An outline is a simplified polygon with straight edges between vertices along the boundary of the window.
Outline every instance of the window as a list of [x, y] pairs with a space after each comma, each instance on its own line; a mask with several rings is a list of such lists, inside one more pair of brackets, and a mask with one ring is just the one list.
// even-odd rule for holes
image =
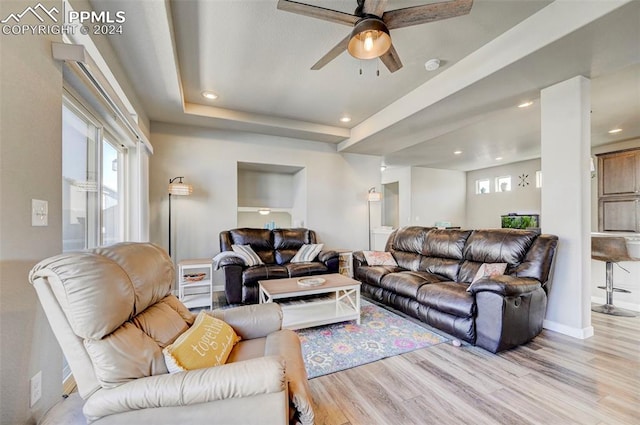
[[101, 210], [101, 238], [102, 244], [112, 244], [124, 240], [124, 218], [123, 199], [122, 195], [123, 191], [123, 165], [124, 157], [123, 150], [114, 143], [108, 138], [104, 138], [102, 142], [102, 155], [103, 159], [101, 173], [102, 177]]
[[501, 177], [497, 177], [495, 181], [495, 191], [498, 192], [506, 192], [511, 191], [511, 176], [505, 176]]
[[536, 188], [541, 188], [542, 186], [542, 172], [540, 171], [536, 171], [536, 176], [535, 174], [536, 182]]
[[124, 187], [126, 150], [108, 133], [103, 125], [80, 106], [66, 99], [63, 105], [63, 161], [62, 165], [63, 181], [63, 251], [79, 250], [113, 243], [125, 240], [125, 192]]
[[483, 179], [481, 180], [476, 180], [476, 194], [483, 194], [490, 193], [490, 180], [488, 179]]

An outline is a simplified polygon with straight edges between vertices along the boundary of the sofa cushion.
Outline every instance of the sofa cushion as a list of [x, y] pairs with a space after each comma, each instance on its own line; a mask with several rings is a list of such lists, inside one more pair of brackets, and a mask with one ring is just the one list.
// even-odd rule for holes
[[189, 324], [193, 323], [193, 315], [172, 295], [167, 295], [164, 299], [149, 307], [129, 321], [125, 322], [112, 333], [100, 339], [87, 339], [83, 341], [93, 365], [96, 376], [103, 388], [112, 388], [130, 380], [155, 375], [167, 373], [161, 349], [172, 343], [184, 332], [189, 328]]
[[446, 277], [446, 280], [450, 280], [455, 281], [457, 278], [460, 266], [459, 260], [442, 258], [428, 257], [422, 257], [419, 269], [429, 273], [437, 274]]
[[416, 298], [423, 305], [455, 316], [464, 317], [473, 317], [475, 312], [475, 306], [474, 297], [466, 291], [468, 285], [463, 283], [449, 282], [437, 282], [426, 285], [422, 285], [418, 290]]
[[421, 286], [444, 280], [442, 277], [434, 274], [423, 272], [403, 271], [401, 272], [388, 274], [381, 279], [380, 286], [383, 288], [410, 298], [415, 299], [418, 291]]
[[399, 267], [408, 270], [416, 271], [420, 270], [421, 255], [411, 252], [393, 250], [392, 254], [396, 261]]
[[312, 244], [316, 242], [315, 234], [316, 233], [308, 229], [301, 228], [299, 229], [273, 229], [273, 241], [275, 252], [275, 262], [282, 265], [290, 261], [304, 244]]
[[425, 238], [429, 230], [428, 228], [413, 226], [399, 228], [395, 233], [392, 245], [393, 250], [408, 252], [419, 254], [422, 252], [422, 248], [424, 244]]
[[288, 249], [299, 249], [304, 244], [312, 244], [316, 242], [314, 232], [308, 229], [302, 228], [298, 228], [294, 229], [273, 229], [273, 242], [275, 250]]
[[467, 240], [463, 252], [463, 256], [467, 260], [483, 263], [507, 263], [510, 265], [516, 265], [523, 261], [525, 255], [538, 235], [536, 231], [531, 231], [512, 229], [492, 229], [488, 230], [474, 230]]
[[264, 263], [269, 264], [275, 263], [274, 251], [271, 230], [265, 229], [243, 228], [235, 229], [229, 231], [231, 242], [236, 245], [250, 245], [253, 250], [257, 253]]
[[306, 276], [320, 274], [328, 272], [328, 268], [321, 262], [302, 262], [300, 263], [289, 263], [284, 265], [288, 272], [289, 277]]
[[466, 242], [471, 232], [470, 230], [444, 229], [433, 229], [426, 234], [425, 240], [421, 254], [428, 257], [437, 257], [461, 260], [463, 257], [463, 250]]
[[269, 279], [287, 278], [289, 275], [287, 270], [284, 266], [272, 264], [267, 264], [263, 265], [253, 266], [244, 270], [242, 274], [242, 282], [244, 285], [254, 283], [260, 280]]
[[379, 286], [381, 281], [383, 277], [390, 273], [400, 272], [400, 271], [404, 270], [399, 267], [387, 266], [367, 266], [363, 267], [359, 267], [355, 269], [355, 278], [362, 282], [377, 286]]

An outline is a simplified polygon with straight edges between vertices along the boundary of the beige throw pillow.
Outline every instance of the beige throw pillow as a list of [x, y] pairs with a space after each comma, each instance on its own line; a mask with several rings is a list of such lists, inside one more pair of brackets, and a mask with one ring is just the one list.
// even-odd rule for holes
[[234, 346], [240, 339], [231, 326], [221, 320], [208, 315], [205, 311], [200, 311], [193, 325], [172, 344], [164, 348], [163, 352], [167, 368], [170, 373], [212, 367], [225, 364]]

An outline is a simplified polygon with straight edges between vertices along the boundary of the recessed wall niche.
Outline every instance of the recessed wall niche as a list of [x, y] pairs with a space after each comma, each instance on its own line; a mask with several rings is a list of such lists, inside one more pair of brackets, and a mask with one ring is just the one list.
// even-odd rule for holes
[[277, 164], [237, 162], [237, 196], [238, 202], [237, 227], [268, 228], [278, 228], [303, 227], [306, 220], [306, 172], [305, 167]]

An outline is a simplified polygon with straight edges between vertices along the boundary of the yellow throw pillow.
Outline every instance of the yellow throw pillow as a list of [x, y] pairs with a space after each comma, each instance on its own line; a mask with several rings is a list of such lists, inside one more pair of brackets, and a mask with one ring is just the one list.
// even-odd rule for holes
[[233, 347], [241, 338], [237, 335], [232, 327], [223, 321], [209, 315], [204, 311], [200, 311], [193, 325], [185, 332], [176, 339], [174, 343], [164, 348], [163, 352], [167, 368], [170, 373], [176, 373], [181, 371], [212, 367], [221, 365], [225, 363]]

